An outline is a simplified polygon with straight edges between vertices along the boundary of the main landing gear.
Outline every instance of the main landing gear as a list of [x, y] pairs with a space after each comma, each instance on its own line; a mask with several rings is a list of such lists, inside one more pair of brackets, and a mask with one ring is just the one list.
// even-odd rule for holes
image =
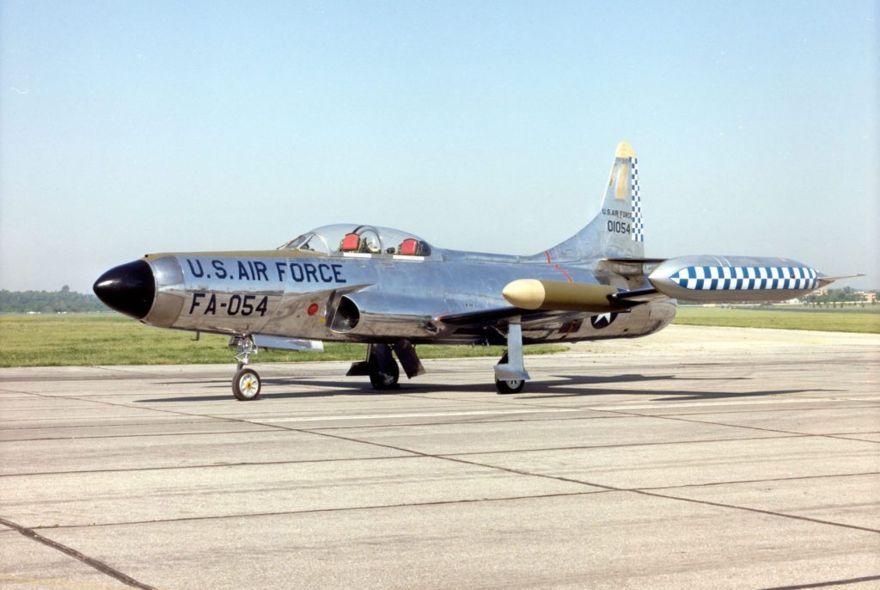
[[254, 370], [247, 367], [250, 355], [257, 353], [257, 348], [251, 336], [247, 336], [239, 337], [235, 340], [236, 348], [235, 358], [237, 362], [237, 370], [234, 376], [232, 384], [233, 394], [238, 401], [251, 401], [255, 400], [259, 397], [261, 390], [261, 379], [258, 373]]
[[424, 373], [425, 371], [416, 353], [415, 348], [409, 340], [400, 339], [391, 343], [373, 343], [368, 345], [366, 359], [352, 364], [346, 375], [351, 376], [368, 375], [373, 389], [378, 391], [394, 389], [398, 388], [400, 370], [395, 355], [399, 360], [408, 378], [411, 378]]
[[508, 348], [495, 367], [495, 383], [498, 394], [510, 394], [519, 393], [524, 389], [525, 381], [530, 378], [524, 367], [521, 323], [519, 316], [511, 319], [508, 327], [507, 340]]
[[398, 365], [392, 354], [391, 346], [386, 344], [372, 344], [368, 346], [367, 357], [367, 370], [372, 387], [376, 390], [386, 390], [398, 388], [398, 384], [400, 372]]

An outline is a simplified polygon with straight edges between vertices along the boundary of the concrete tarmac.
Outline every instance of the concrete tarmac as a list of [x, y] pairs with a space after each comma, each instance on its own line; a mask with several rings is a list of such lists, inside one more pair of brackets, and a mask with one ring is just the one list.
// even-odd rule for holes
[[264, 377], [264, 393], [258, 402], [236, 402], [230, 388], [232, 366], [163, 366], [0, 369], [0, 586], [7, 588], [602, 588], [773, 588], [880, 587], [880, 336], [676, 326], [645, 339], [581, 344], [562, 354], [525, 359], [533, 380], [520, 395], [497, 396], [492, 381], [493, 358], [425, 361], [428, 373], [389, 393], [372, 393], [365, 378], [344, 378], [347, 362], [254, 365]]

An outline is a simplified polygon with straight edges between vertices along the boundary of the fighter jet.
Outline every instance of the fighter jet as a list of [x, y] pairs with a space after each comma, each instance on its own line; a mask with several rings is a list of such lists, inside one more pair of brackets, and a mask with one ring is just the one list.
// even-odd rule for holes
[[523, 345], [646, 336], [665, 328], [676, 315], [676, 298], [706, 302], [779, 301], [802, 296], [841, 277], [828, 277], [802, 263], [784, 258], [700, 255], [664, 259], [644, 257], [645, 231], [636, 152], [626, 143], [618, 144], [608, 181], [596, 216], [572, 237], [537, 254], [520, 256], [442, 249], [411, 233], [384, 227], [360, 224], [330, 225], [313, 229], [272, 250], [156, 253], [108, 270], [94, 283], [94, 292], [108, 306], [151, 326], [229, 335], [237, 363], [231, 391], [239, 401], [257, 400], [262, 388], [261, 377], [248, 363], [258, 349], [323, 350], [323, 341], [366, 342], [366, 359], [353, 363], [347, 375], [367, 375], [374, 390], [396, 388], [399, 378], [398, 360], [409, 379], [425, 372], [416, 351], [418, 344], [506, 345], [506, 351], [493, 370], [496, 387], [500, 394], [519, 393], [530, 378], [523, 363]]

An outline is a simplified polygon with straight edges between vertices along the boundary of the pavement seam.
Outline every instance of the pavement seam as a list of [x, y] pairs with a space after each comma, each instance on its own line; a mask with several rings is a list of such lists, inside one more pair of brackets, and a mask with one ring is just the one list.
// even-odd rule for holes
[[160, 433], [126, 434], [93, 435], [87, 436], [65, 436], [22, 438], [17, 438], [0, 440], [0, 445], [27, 442], [36, 442], [65, 440], [69, 441], [80, 440], [96, 440], [114, 438], [122, 439], [152, 437], [185, 436], [199, 436], [223, 434], [255, 434], [282, 433], [279, 429], [265, 430], [252, 429], [250, 430], [229, 430], [207, 431], [180, 432]]
[[[541, 474], [484, 463], [439, 455], [420, 453], [424, 456], [466, 464], [500, 470], [506, 472], [525, 476], [546, 478], [564, 482], [585, 485], [610, 491], [628, 492], [646, 496], [738, 510], [763, 514], [832, 526], [876, 533], [880, 533], [880, 530], [802, 516], [742, 506], [681, 497], [644, 490], [637, 488], [624, 488], [571, 478], [546, 474]], [[418, 452], [398, 447], [343, 437], [337, 437], [356, 442], [363, 442], [403, 451]]]
[[795, 585], [780, 586], [770, 587], [766, 587], [760, 590], [803, 590], [833, 586], [853, 584], [871, 581], [880, 580], [880, 574], [860, 577], [825, 581], [821, 582], [807, 583]]
[[605, 445], [576, 445], [560, 447], [517, 449], [470, 451], [455, 453], [438, 453], [439, 456], [450, 457], [520, 453], [531, 453], [549, 451], [582, 450], [589, 449], [603, 449], [658, 446], [671, 445], [684, 445], [706, 443], [719, 443], [741, 441], [770, 440], [797, 438], [807, 438], [811, 435], [795, 435], [788, 434], [777, 436], [763, 436], [728, 438], [719, 438], [653, 442], [618, 443]]
[[247, 462], [208, 464], [156, 466], [133, 468], [112, 468], [85, 470], [0, 474], [0, 478], [29, 477], [38, 476], [77, 475], [85, 475], [103, 473], [137, 472], [199, 469], [239, 467], [257, 466], [329, 463], [364, 461], [373, 461], [389, 459], [407, 459], [422, 458], [415, 455], [409, 454], [407, 455], [395, 455], [372, 457], [348, 458], [316, 459], [309, 459], [285, 461]]
[[73, 548], [39, 534], [33, 529], [22, 526], [0, 516], [0, 523], [16, 531], [25, 537], [40, 543], [76, 559], [92, 568], [129, 586], [145, 590], [157, 590], [156, 588], [135, 579], [105, 563], [82, 553]]
[[[71, 426], [67, 424], [61, 424], [59, 425], [21, 426], [12, 426], [0, 427], [0, 432], [14, 432], [26, 430], [45, 430], [71, 428], [105, 428], [108, 424], [87, 424], [75, 426]], [[126, 422], [125, 427], [136, 426], [169, 425], [180, 425], [203, 424], [210, 423], [210, 420], [177, 420], [159, 421], [137, 422]]]
[[[498, 424], [573, 421], [584, 420], [618, 420], [633, 417], [628, 415], [606, 415], [598, 416], [547, 417], [498, 419], [484, 418], [463, 419], [454, 421], [416, 422], [380, 424], [384, 428], [394, 428], [436, 426], [464, 424]], [[155, 436], [191, 436], [217, 434], [239, 434], [269, 432], [284, 432], [277, 428], [264, 430], [265, 426], [251, 422], [255, 426], [260, 426], [260, 429], [224, 431], [193, 431], [165, 433], [161, 432], [152, 433], [126, 434], [51, 436], [28, 438], [13, 438], [0, 440], [0, 444], [28, 441], [63, 440], [80, 440], [114, 438], [135, 438]], [[34, 426], [0, 428], [0, 432], [19, 432], [27, 430], [75, 429], [105, 428], [109, 425], [84, 425], [74, 426], [64, 425], [50, 426]], [[167, 426], [191, 424], [209, 424], [217, 421], [217, 417], [205, 416], [203, 420], [187, 421], [150, 422], [131, 424], [132, 426], [153, 425]], [[823, 433], [819, 435], [866, 442], [879, 442], [874, 440], [854, 438], [855, 435], [880, 433], [880, 431], [871, 430], [860, 432]], [[368, 426], [362, 425], [322, 426], [318, 429], [325, 431], [334, 430], [353, 430], [362, 429]], [[722, 413], [741, 413], [739, 412], [706, 412], [694, 414], [669, 414], [675, 417]], [[781, 410], [751, 410], [742, 412], [760, 412], [785, 411]], [[818, 411], [826, 408], [806, 408], [797, 411]], [[803, 433], [795, 436], [809, 436], [813, 433]], [[643, 415], [647, 417], [661, 417], [664, 415]], [[143, 409], [135, 406], [124, 406], [131, 408]], [[859, 406], [846, 406], [850, 408], [859, 408]], [[195, 417], [203, 417], [198, 415], [186, 414]], [[500, 411], [499, 416], [505, 414]]]
[[43, 394], [31, 392], [18, 392], [46, 399], [66, 399], [129, 409], [143, 410], [185, 417], [194, 418], [198, 417], [227, 422], [243, 423], [262, 426], [276, 430], [292, 430], [279, 426], [245, 419], [233, 418], [228, 417], [177, 411], [151, 407], [149, 406], [134, 406], [127, 404], [110, 402], [102, 400], [98, 400], [74, 396], [51, 396]]
[[[644, 490], [637, 488], [624, 488], [566, 477], [535, 473], [484, 463], [443, 456], [424, 453], [418, 453], [424, 456], [471, 465], [484, 467], [524, 476], [539, 477], [570, 483], [585, 485], [609, 491], [627, 492], [652, 497], [668, 499], [685, 502], [738, 510], [792, 519], [814, 523], [875, 533], [880, 533], [880, 530], [831, 521], [743, 506], [686, 498]], [[354, 442], [361, 442], [395, 449], [401, 451], [418, 452], [403, 448], [344, 437], [335, 437]]]
[[[157, 470], [219, 468], [249, 466], [342, 462], [351, 461], [366, 461], [405, 458], [424, 458], [411, 452], [411, 454], [370, 457], [320, 459], [308, 459], [285, 461], [246, 461], [231, 463], [155, 466], [126, 468], [112, 468], [24, 473], [0, 473], [0, 478], [59, 475], [127, 472], [139, 472]], [[623, 448], [710, 443], [716, 443], [797, 438], [809, 438], [811, 435], [782, 435], [778, 436], [744, 437], [736, 438], [634, 443], [623, 443], [607, 445], [588, 445], [542, 448], [471, 451], [456, 453], [441, 453], [423, 455], [427, 458], [447, 458], [467, 456], [547, 452], [574, 450]], [[275, 433], [282, 433], [288, 430], [280, 429], [269, 431]], [[239, 431], [243, 433], [261, 432], [263, 431]], [[375, 444], [366, 440], [365, 444]]]
[[698, 504], [723, 508], [727, 508], [780, 517], [803, 521], [813, 523], [832, 526], [873, 533], [880, 534], [880, 529], [865, 527], [793, 514], [738, 505], [706, 500], [701, 500], [670, 495], [639, 489], [631, 489], [630, 491], [634, 493], [651, 497], [662, 498]]
[[[624, 419], [631, 416], [619, 415], [621, 416], [586, 416], [552, 417], [509, 419], [465, 419], [454, 421], [422, 422], [381, 424], [384, 427], [436, 426], [462, 424], [500, 424], [516, 422], [532, 423], [537, 422], [555, 422], [585, 420], [603, 420]], [[326, 426], [320, 428], [323, 430], [351, 430], [364, 428], [364, 425], [342, 425], [340, 426]], [[874, 434], [880, 431], [868, 431], [857, 433], [829, 433], [838, 436], [850, 434]], [[554, 407], [554, 409], [565, 409], [560, 407]], [[707, 412], [706, 414], [714, 414], [714, 412]], [[541, 406], [529, 406], [533, 407], [543, 407]], [[678, 416], [682, 414], [671, 414]], [[504, 411], [498, 414], [503, 415]]]
[[[844, 402], [855, 402], [858, 406], [846, 405], [839, 406], [844, 409], [855, 407], [880, 408], [880, 402], [876, 402], [837, 397], [815, 396], [800, 396], [805, 399], [827, 401], [839, 403]], [[529, 403], [525, 401], [515, 401], [511, 399], [502, 400], [496, 399], [487, 399], [483, 402], [501, 405], [509, 405], [523, 407], [569, 409], [570, 406], [536, 403]], [[773, 409], [757, 409], [717, 410], [705, 412], [689, 412], [677, 413], [674, 415], [692, 415], [738, 413], [763, 412], [780, 412], [791, 411], [795, 409], [788, 407]], [[518, 399], [552, 399], [558, 397], [570, 397], [574, 395], [590, 396], [593, 390], [587, 389], [584, 394], [548, 393], [544, 394], [539, 398], [525, 398], [521, 397]], [[419, 399], [447, 400], [450, 398], [437, 398], [428, 394], [408, 393], [402, 393], [401, 396], [413, 397]], [[595, 396], [617, 393], [621, 394], [630, 393], [629, 389], [606, 389], [595, 392]], [[668, 395], [676, 395], [681, 392], [669, 391], [656, 391], [655, 394], [659, 396]], [[820, 411], [828, 409], [822, 406], [821, 408], [796, 408], [800, 411]], [[730, 397], [748, 397], [748, 392], [732, 392]], [[585, 411], [605, 411], [592, 406], [581, 408]], [[708, 380], [721, 381], [727, 381], [723, 378], [710, 379]], [[523, 392], [523, 396], [530, 395]]]
[[586, 491], [501, 497], [497, 498], [470, 498], [454, 500], [444, 500], [380, 505], [352, 506], [283, 511], [216, 515], [186, 517], [163, 519], [101, 523], [59, 525], [55, 526], [35, 527], [31, 530], [47, 530], [108, 527], [195, 521], [220, 520], [226, 519], [315, 514], [326, 513], [368, 510], [378, 510], [467, 504], [515, 501], [591, 495], [608, 493], [616, 490], [588, 490]]
[[732, 424], [688, 418], [684, 418], [674, 415], [660, 415], [646, 414], [638, 412], [630, 412], [618, 410], [603, 410], [595, 408], [589, 408], [595, 411], [612, 413], [636, 417], [666, 419], [666, 420], [700, 424], [752, 430], [780, 434], [799, 436], [805, 436], [825, 438], [840, 440], [859, 440], [859, 442], [865, 442], [875, 444], [880, 444], [880, 441], [855, 439], [840, 435], [820, 433], [809, 433], [760, 427], [756, 426]]
[[871, 471], [869, 472], [845, 473], [799, 476], [744, 480], [736, 480], [717, 482], [711, 482], [670, 486], [641, 487], [640, 490], [645, 491], [654, 491], [712, 487], [726, 485], [737, 485], [757, 483], [765, 483], [787, 481], [799, 481], [829, 478], [858, 477], [880, 475], [880, 471]]
[[482, 463], [463, 461], [467, 463], [487, 467], [492, 467], [513, 473], [541, 477], [548, 477], [552, 479], [602, 488], [609, 491], [629, 492], [640, 495], [705, 505], [751, 512], [821, 524], [875, 533], [880, 533], [880, 530], [848, 524], [785, 513], [731, 504], [682, 497], [654, 492], [639, 488], [623, 488], [570, 478], [538, 474], [518, 470], [514, 470]]
[[[500, 419], [464, 419], [456, 421], [421, 422], [381, 424], [383, 428], [453, 425], [458, 424], [501, 424], [525, 422], [539, 422], [585, 420], [606, 420], [625, 419], [627, 416], [585, 416], [579, 417]], [[0, 444], [8, 442], [51, 440], [106, 438], [124, 438], [154, 436], [191, 435], [229, 433], [268, 432], [265, 430], [253, 429], [251, 430], [207, 432], [198, 431], [174, 433], [111, 434], [107, 435], [66, 436], [8, 439], [0, 440]], [[0, 428], [0, 432], [17, 432], [30, 429], [61, 429], [104, 428], [109, 425], [63, 426]], [[330, 426], [322, 426], [320, 430], [342, 430], [361, 429], [368, 426], [362, 425]], [[199, 424], [208, 424], [219, 419], [218, 418], [193, 422]], [[174, 425], [174, 422], [164, 422], [157, 425]], [[273, 427], [272, 432], [281, 431]], [[256, 426], [261, 424], [248, 422]], [[148, 423], [138, 425], [153, 425]], [[497, 414], [504, 415], [504, 411]]]

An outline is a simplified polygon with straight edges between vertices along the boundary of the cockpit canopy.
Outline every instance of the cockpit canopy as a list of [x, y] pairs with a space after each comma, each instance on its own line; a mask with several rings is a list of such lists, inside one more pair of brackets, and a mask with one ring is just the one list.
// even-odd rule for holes
[[367, 225], [337, 224], [319, 227], [299, 236], [279, 247], [279, 249], [297, 250], [312, 253], [330, 255], [349, 254], [423, 256], [429, 256], [431, 251], [430, 246], [422, 239], [410, 233], [391, 228]]

